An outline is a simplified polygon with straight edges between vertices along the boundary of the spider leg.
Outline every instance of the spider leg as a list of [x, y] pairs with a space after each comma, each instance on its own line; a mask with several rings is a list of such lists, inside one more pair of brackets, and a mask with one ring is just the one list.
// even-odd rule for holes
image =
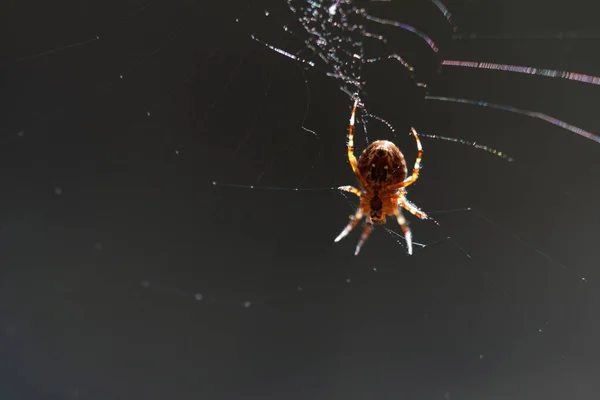
[[363, 213], [361, 209], [358, 209], [354, 216], [351, 217], [351, 220], [344, 229], [334, 240], [334, 242], [338, 242], [348, 235], [349, 232], [353, 230], [358, 223], [362, 218], [363, 217]]
[[349, 162], [353, 171], [355, 175], [359, 181], [364, 187], [366, 183], [361, 175], [357, 165], [357, 160], [354, 154], [354, 137], [355, 119], [356, 111], [358, 104], [359, 98], [356, 96], [352, 110], [348, 131], [347, 140], [347, 151]]
[[358, 196], [359, 197], [361, 197], [362, 193], [361, 190], [351, 186], [341, 186], [337, 188], [340, 190], [352, 193]]
[[411, 127], [411, 132], [414, 136], [416, 141], [417, 147], [417, 157], [413, 168], [413, 172], [410, 177], [406, 178], [403, 182], [389, 187], [391, 189], [396, 189], [408, 186], [412, 184], [417, 180], [419, 175], [420, 165], [423, 153], [423, 151], [421, 143], [417, 133], [415, 129]]
[[428, 215], [407, 199], [403, 196], [400, 201], [400, 205], [408, 211], [417, 217], [424, 220], [427, 219], [431, 219]]
[[367, 223], [364, 229], [360, 239], [356, 247], [354, 255], [357, 256], [359, 253], [362, 246], [370, 234], [372, 230], [373, 225], [370, 217], [367, 217]]
[[404, 234], [406, 242], [407, 242], [407, 250], [409, 255], [412, 255], [412, 234], [410, 229], [408, 226], [407, 222], [399, 208], [394, 209], [394, 213], [401, 228]]

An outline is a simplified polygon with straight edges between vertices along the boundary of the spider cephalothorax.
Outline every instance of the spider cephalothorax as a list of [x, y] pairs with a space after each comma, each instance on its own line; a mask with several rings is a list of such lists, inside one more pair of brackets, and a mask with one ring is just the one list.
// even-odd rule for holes
[[362, 190], [349, 186], [343, 186], [338, 189], [353, 193], [360, 197], [360, 205], [350, 222], [335, 240], [337, 242], [346, 236], [358, 223], [365, 215], [367, 223], [356, 249], [355, 254], [359, 253], [361, 247], [371, 232], [373, 223], [382, 224], [386, 223], [386, 215], [394, 215], [403, 231], [407, 243], [408, 253], [412, 255], [412, 241], [411, 232], [401, 210], [402, 206], [420, 219], [428, 219], [427, 215], [406, 199], [405, 194], [405, 188], [417, 180], [422, 156], [422, 147], [416, 131], [413, 127], [411, 131], [416, 140], [418, 152], [412, 175], [408, 178], [405, 158], [398, 148], [391, 142], [384, 140], [379, 140], [372, 143], [363, 151], [357, 162], [354, 152], [354, 131], [355, 115], [359, 100], [356, 98], [353, 106], [348, 133], [348, 158], [354, 173], [362, 187]]

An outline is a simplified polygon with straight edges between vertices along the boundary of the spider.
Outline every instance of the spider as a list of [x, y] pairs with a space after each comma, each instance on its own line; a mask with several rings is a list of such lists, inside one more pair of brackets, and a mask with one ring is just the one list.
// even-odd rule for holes
[[337, 189], [352, 193], [360, 197], [360, 204], [358, 209], [342, 232], [336, 237], [335, 242], [341, 241], [356, 226], [363, 216], [366, 216], [366, 225], [355, 250], [355, 256], [359, 253], [362, 246], [372, 231], [373, 223], [380, 224], [385, 224], [387, 215], [394, 215], [404, 234], [407, 245], [408, 254], [412, 255], [412, 234], [407, 222], [401, 211], [402, 207], [421, 219], [430, 219], [427, 215], [405, 197], [406, 193], [405, 188], [415, 182], [418, 178], [423, 149], [416, 130], [411, 127], [411, 132], [415, 138], [418, 152], [412, 175], [407, 178], [407, 168], [405, 158], [395, 144], [386, 140], [378, 140], [370, 144], [362, 153], [357, 162], [354, 152], [354, 131], [356, 111], [359, 101], [356, 96], [353, 107], [348, 132], [347, 152], [350, 165], [363, 190], [350, 186], [342, 186]]

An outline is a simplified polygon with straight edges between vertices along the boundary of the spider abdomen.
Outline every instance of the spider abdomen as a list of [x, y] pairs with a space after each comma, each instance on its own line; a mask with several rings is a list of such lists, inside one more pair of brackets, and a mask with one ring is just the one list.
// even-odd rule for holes
[[400, 151], [392, 142], [385, 140], [379, 140], [370, 144], [362, 153], [358, 161], [358, 169], [367, 182], [375, 189], [395, 184], [404, 181], [407, 176], [407, 171], [406, 162], [403, 155]]

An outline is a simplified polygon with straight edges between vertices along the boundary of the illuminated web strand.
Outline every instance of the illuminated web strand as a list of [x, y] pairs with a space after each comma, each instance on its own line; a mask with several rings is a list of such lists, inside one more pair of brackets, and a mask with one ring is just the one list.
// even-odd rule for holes
[[[305, 1], [313, 7], [317, 8], [321, 8], [321, 4], [316, 1], [308, 0]], [[288, 3], [290, 3], [289, 0]], [[337, 3], [336, 4], [337, 6]]]
[[[426, 134], [420, 133], [419, 136], [433, 139], [447, 141], [469, 146], [473, 147], [477, 149], [485, 151], [493, 155], [497, 156], [506, 160], [513, 163], [514, 159], [505, 153], [492, 148], [485, 145], [479, 144], [475, 142], [471, 142], [460, 138], [454, 138], [431, 134]], [[380, 117], [372, 114], [366, 114], [367, 117], [377, 120], [385, 125], [395, 134], [395, 129], [391, 123]]]
[[[358, 89], [359, 91], [363, 84], [362, 82], [354, 80], [346, 76], [340, 71], [337, 71], [333, 73], [328, 72], [325, 74], [329, 77], [340, 80], [345, 83], [349, 84], [353, 86], [357, 89]], [[349, 93], [350, 97], [354, 94], [346, 90], [347, 93]]]
[[[319, 59], [324, 63], [325, 74], [344, 83], [339, 88], [351, 97], [354, 92], [361, 91], [365, 82], [361, 75], [362, 67], [367, 63], [372, 63], [388, 59], [394, 59], [410, 72], [414, 73], [414, 67], [409, 64], [399, 54], [394, 54], [366, 59], [364, 55], [364, 47], [361, 40], [356, 40], [356, 36], [360, 35], [365, 38], [376, 40], [386, 43], [387, 39], [382, 35], [375, 34], [367, 31], [363, 24], [352, 23], [350, 17], [357, 14], [364, 19], [368, 17], [365, 10], [357, 8], [351, 0], [333, 0], [328, 3], [303, 0], [287, 0], [289, 9], [295, 14], [308, 36], [304, 40], [305, 48], [311, 51], [314, 55], [315, 65], [320, 64]], [[414, 28], [400, 23], [400, 27], [424, 36]], [[382, 23], [394, 23], [393, 21], [381, 20], [374, 17], [374, 21]], [[414, 75], [411, 77], [417, 86], [426, 86], [415, 80]], [[279, 52], [289, 57], [288, 52]], [[289, 31], [286, 25], [284, 31]], [[430, 39], [425, 36], [425, 40]]]
[[412, 72], [415, 70], [413, 66], [409, 64], [400, 56], [396, 54], [392, 54], [385, 57], [379, 57], [367, 59], [366, 58], [365, 62], [370, 63], [372, 63], [380, 61], [386, 59], [394, 59], [398, 61], [404, 67], [408, 70]]
[[367, 113], [366, 116], [373, 119], [377, 120], [387, 126], [392, 132], [393, 133], [395, 133], [395, 129], [391, 123], [390, 123], [386, 120], [378, 116], [373, 114]]
[[409, 25], [401, 23], [391, 20], [384, 19], [376, 17], [363, 13], [364, 17], [369, 20], [382, 24], [387, 25], [391, 25], [414, 33], [423, 39], [429, 46], [434, 52], [438, 52], [440, 50], [438, 48], [431, 38], [430, 38], [424, 33]]
[[[88, 44], [100, 40], [100, 37], [109, 33], [113, 29], [111, 28], [90, 39], [62, 46], [52, 48], [48, 50], [31, 55], [18, 58], [10, 62], [14, 62], [16, 63], [30, 60], [45, 56], [75, 48], [87, 45]], [[137, 8], [130, 14], [120, 21], [117, 22], [117, 25], [127, 22], [141, 12], [147, 9], [146, 5]], [[5, 65], [9, 62], [5, 62], [0, 64], [1, 66]]]
[[436, 135], [430, 134], [426, 134], [420, 133], [419, 136], [434, 139], [452, 142], [474, 147], [474, 148], [485, 151], [491, 154], [499, 157], [511, 162], [516, 161], [507, 154], [497, 150], [484, 145], [479, 144], [475, 142], [471, 142], [460, 138], [455, 138]]
[[475, 40], [479, 39], [486, 40], [513, 40], [536, 39], [547, 39], [551, 40], [562, 39], [596, 39], [600, 38], [600, 32], [570, 31], [560, 31], [558, 32], [543, 32], [517, 33], [480, 34], [473, 32], [469, 33], [455, 34], [452, 37], [453, 40]]
[[600, 85], [600, 77], [565, 71], [554, 70], [523, 66], [490, 63], [473, 61], [447, 60], [443, 60], [442, 65], [457, 67], [483, 69], [492, 70], [513, 72], [525, 74], [543, 76], [553, 78], [558, 78], [585, 83], [588, 84]]
[[434, 5], [441, 11], [448, 22], [452, 27], [455, 32], [458, 28], [453, 22], [451, 18], [453, 16], [452, 15], [448, 8], [439, 0], [431, 0]]
[[543, 120], [547, 122], [577, 134], [583, 137], [600, 143], [600, 137], [580, 128], [542, 113], [538, 112], [523, 110], [508, 106], [489, 103], [482, 101], [478, 101], [458, 98], [454, 98], [434, 96], [425, 96], [425, 100], [434, 100], [459, 103], [482, 106], [511, 112]]
[[327, 191], [333, 191], [338, 189], [334, 187], [306, 188], [293, 187], [264, 186], [259, 186], [242, 184], [232, 183], [219, 183], [213, 180], [212, 185], [215, 187], [222, 187], [244, 189], [258, 190], [281, 191], [293, 191], [304, 192]]
[[312, 61], [308, 61], [298, 57], [284, 50], [275, 47], [259, 39], [252, 34], [252, 35], [249, 36], [254, 40], [272, 50], [291, 59], [310, 65], [312, 67], [316, 66], [315, 65]]
[[379, 35], [368, 32], [364, 32], [363, 35], [364, 36], [366, 37], [375, 39], [380, 41], [384, 43], [387, 43], [387, 39], [382, 35]]
[[87, 40], [78, 42], [63, 46], [54, 48], [32, 55], [19, 58], [13, 62], [20, 62], [33, 59], [38, 58], [49, 55], [55, 53], [62, 52], [74, 48], [83, 46], [101, 39], [100, 36], [95, 36], [95, 37]]

